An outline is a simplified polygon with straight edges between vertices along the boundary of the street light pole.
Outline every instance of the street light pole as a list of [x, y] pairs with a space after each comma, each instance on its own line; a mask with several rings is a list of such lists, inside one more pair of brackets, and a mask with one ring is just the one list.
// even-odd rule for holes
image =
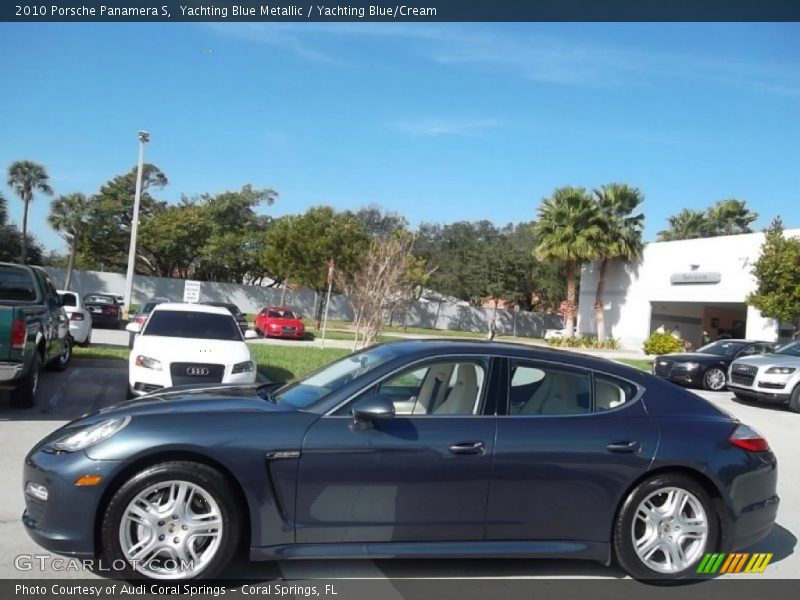
[[130, 310], [137, 241], [138, 222], [142, 181], [142, 176], [144, 157], [144, 146], [149, 140], [149, 133], [145, 131], [138, 131], [139, 145], [139, 153], [138, 164], [131, 229], [125, 292], [124, 318], [128, 319]]

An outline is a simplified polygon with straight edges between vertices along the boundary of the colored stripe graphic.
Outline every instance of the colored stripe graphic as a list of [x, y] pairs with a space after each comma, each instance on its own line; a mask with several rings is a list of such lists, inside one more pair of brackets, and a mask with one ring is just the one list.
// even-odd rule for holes
[[722, 574], [739, 573], [743, 571], [746, 573], [763, 573], [773, 557], [774, 553], [733, 553], [729, 554], [723, 553], [706, 553], [697, 568], [697, 574]]

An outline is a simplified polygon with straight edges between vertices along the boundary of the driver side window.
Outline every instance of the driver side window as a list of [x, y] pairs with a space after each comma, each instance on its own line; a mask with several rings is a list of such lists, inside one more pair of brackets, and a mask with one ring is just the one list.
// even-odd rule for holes
[[[397, 416], [452, 415], [468, 415], [479, 414], [481, 409], [481, 400], [486, 382], [486, 374], [488, 370], [484, 361], [446, 361], [430, 363], [412, 368], [390, 377], [379, 384], [375, 390], [379, 394], [391, 397]], [[346, 409], [345, 414], [349, 414], [352, 403]]]

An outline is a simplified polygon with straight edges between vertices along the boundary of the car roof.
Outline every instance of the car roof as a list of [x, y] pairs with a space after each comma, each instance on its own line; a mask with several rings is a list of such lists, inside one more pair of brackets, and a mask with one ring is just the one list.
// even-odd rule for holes
[[285, 311], [289, 311], [294, 312], [294, 309], [291, 308], [286, 306], [268, 306], [263, 310], [272, 310]]
[[225, 308], [212, 306], [206, 304], [178, 303], [165, 302], [159, 304], [153, 308], [153, 313], [157, 312], [166, 311], [204, 313], [231, 316], [229, 311]]

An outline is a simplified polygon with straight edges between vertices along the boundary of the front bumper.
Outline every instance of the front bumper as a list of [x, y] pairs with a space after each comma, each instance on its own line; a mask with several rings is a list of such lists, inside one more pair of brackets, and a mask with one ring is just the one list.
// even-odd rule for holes
[[791, 394], [778, 392], [773, 392], [728, 384], [728, 389], [736, 394], [757, 400], [772, 402], [787, 402], [790, 398]]
[[[129, 364], [129, 388], [134, 395], [140, 396], [177, 385], [192, 385], [186, 382], [175, 383], [170, 372], [170, 364], [162, 365], [162, 370], [155, 370]], [[220, 382], [198, 381], [199, 386], [218, 383], [227, 384], [250, 384], [255, 383], [256, 379], [255, 363], [253, 371], [237, 373], [232, 373], [233, 365], [227, 364]]]
[[[54, 553], [81, 558], [95, 557], [95, 519], [102, 495], [121, 464], [115, 461], [98, 461], [90, 459], [84, 452], [60, 453], [39, 450], [33, 452], [26, 458], [23, 473], [23, 490], [28, 482], [46, 486], [49, 498], [45, 501], [34, 498], [23, 491], [25, 504], [22, 522], [28, 534], [37, 544]], [[99, 475], [103, 478], [100, 484], [90, 487], [78, 487], [73, 484], [81, 475]]]

